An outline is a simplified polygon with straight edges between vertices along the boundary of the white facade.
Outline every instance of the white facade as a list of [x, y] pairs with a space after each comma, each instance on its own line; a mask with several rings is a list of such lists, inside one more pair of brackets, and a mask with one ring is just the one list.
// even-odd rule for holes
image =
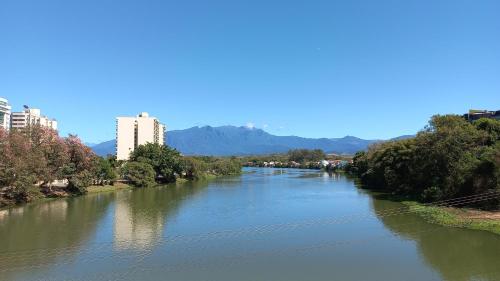
[[11, 107], [8, 103], [7, 99], [3, 98], [0, 97], [0, 127], [4, 129], [5, 130], [9, 130], [10, 126], [11, 111]]
[[42, 115], [40, 109], [32, 108], [28, 108], [26, 107], [23, 112], [13, 112], [11, 118], [11, 128], [16, 129], [26, 128], [30, 126], [39, 125], [43, 127], [47, 127], [52, 129], [57, 130], [57, 121]]
[[166, 131], [165, 125], [161, 124], [157, 118], [153, 117], [149, 117], [148, 113], [144, 112], [135, 117], [117, 117], [116, 130], [116, 152], [117, 160], [128, 160], [131, 152], [138, 146], [150, 143], [164, 144], [165, 142], [164, 136]]
[[127, 198], [128, 197], [118, 197], [115, 204], [114, 213], [114, 248], [121, 250], [145, 250], [153, 247], [162, 235], [164, 228], [164, 221], [160, 215], [153, 215], [147, 220], [138, 217], [137, 212], [133, 212], [131, 205]]

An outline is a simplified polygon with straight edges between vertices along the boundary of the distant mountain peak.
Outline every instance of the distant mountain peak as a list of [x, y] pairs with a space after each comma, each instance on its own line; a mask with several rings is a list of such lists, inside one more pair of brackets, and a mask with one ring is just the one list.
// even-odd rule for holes
[[[291, 149], [321, 149], [328, 153], [345, 154], [353, 154], [358, 151], [367, 149], [370, 144], [381, 141], [379, 140], [366, 140], [358, 138], [354, 136], [346, 136], [342, 138], [306, 138], [295, 136], [275, 136], [259, 128], [244, 126], [234, 126], [228, 125], [215, 127], [207, 125], [193, 127], [183, 130], [175, 130], [167, 132], [167, 144], [175, 148], [186, 155], [211, 155], [218, 156], [241, 155], [251, 155], [277, 153], [284, 153]], [[91, 147], [97, 154], [102, 156], [115, 153], [115, 141], [111, 140]]]

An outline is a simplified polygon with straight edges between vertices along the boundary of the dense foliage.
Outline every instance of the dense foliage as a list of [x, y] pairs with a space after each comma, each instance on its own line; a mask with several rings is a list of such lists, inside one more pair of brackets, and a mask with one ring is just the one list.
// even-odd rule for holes
[[106, 158], [99, 157], [98, 162], [99, 160], [98, 165], [96, 173], [96, 177], [97, 183], [102, 184], [112, 183], [113, 181], [117, 179], [117, 174], [115, 170], [116, 168], [116, 158], [113, 156], [110, 157]]
[[295, 149], [289, 151], [285, 154], [256, 155], [252, 156], [245, 156], [239, 158], [243, 165], [253, 167], [264, 167], [287, 168], [317, 169], [326, 168], [323, 163], [320, 162], [323, 160], [328, 160], [331, 162], [336, 160], [343, 161], [350, 161], [352, 157], [336, 155], [327, 155], [320, 149], [311, 150], [307, 149]]
[[182, 172], [182, 157], [178, 151], [167, 146], [157, 144], [150, 143], [138, 146], [131, 154], [129, 162], [137, 162], [149, 164], [154, 169], [155, 175], [155, 179], [160, 183], [166, 183], [175, 181], [176, 175], [180, 175]]
[[0, 206], [13, 203], [27, 202], [37, 197], [46, 196], [66, 196], [70, 194], [85, 194], [88, 186], [111, 184], [119, 177], [135, 186], [142, 187], [173, 182], [178, 178], [197, 179], [213, 175], [226, 175], [239, 174], [241, 170], [241, 163], [235, 159], [206, 157], [184, 157], [176, 150], [164, 145], [152, 144], [140, 145], [132, 152], [129, 162], [117, 161], [115, 157], [101, 158], [97, 156], [75, 136], [71, 135], [65, 138], [59, 136], [56, 131], [38, 126], [33, 126], [27, 129], [7, 131], [0, 130], [0, 182]]
[[204, 170], [202, 170], [205, 174], [214, 175], [233, 175], [241, 173], [241, 168], [242, 166], [239, 160], [234, 157], [228, 158], [222, 158], [205, 156], [203, 157], [197, 157], [191, 158], [198, 162], [204, 163]]
[[155, 184], [156, 174], [155, 170], [154, 170], [153, 166], [145, 162], [127, 162], [123, 167], [123, 171], [126, 176], [126, 179], [133, 185], [137, 187], [146, 187], [151, 186]]
[[[177, 178], [198, 179], [213, 175], [217, 176], [239, 174], [241, 171], [241, 163], [235, 159], [208, 157], [184, 157], [176, 150], [164, 145], [148, 143], [148, 144], [138, 146], [131, 154], [129, 162], [125, 164], [122, 170], [123, 177], [128, 180], [136, 186], [148, 186], [155, 182], [158, 183], [166, 183], [175, 182]], [[153, 171], [152, 176], [149, 171]]]
[[17, 202], [26, 202], [43, 193], [47, 195], [56, 195], [53, 191], [53, 181], [58, 180], [67, 180], [68, 184], [65, 190], [74, 193], [85, 193], [85, 188], [91, 184], [98, 166], [97, 156], [75, 136], [64, 138], [60, 137], [55, 130], [32, 125], [29, 129], [5, 131], [0, 129], [0, 176], [1, 200], [11, 200]]
[[500, 178], [500, 121], [489, 119], [481, 119], [471, 123], [459, 116], [453, 115], [437, 116], [433, 117], [426, 128], [417, 134], [416, 138], [381, 143], [371, 146], [367, 152], [358, 152], [354, 158], [354, 163], [348, 167], [349, 171], [360, 176], [362, 182], [369, 186], [385, 189], [394, 193], [412, 195], [419, 197], [423, 200], [430, 201], [457, 197], [478, 194], [499, 188]]
[[318, 149], [311, 150], [305, 149], [296, 149], [294, 150], [290, 150], [287, 154], [290, 161], [299, 162], [297, 163], [314, 162], [319, 161], [325, 159], [326, 155], [325, 154], [322, 150]]

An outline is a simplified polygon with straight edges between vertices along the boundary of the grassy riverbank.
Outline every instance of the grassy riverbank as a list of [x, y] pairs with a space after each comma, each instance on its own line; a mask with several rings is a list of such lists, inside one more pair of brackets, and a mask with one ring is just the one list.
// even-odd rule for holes
[[[138, 187], [135, 187], [129, 184], [120, 182], [117, 182], [112, 185], [93, 185], [88, 187], [87, 190], [87, 194], [101, 193], [106, 192], [114, 192], [122, 190], [132, 189], [136, 189]], [[176, 182], [172, 184], [184, 184], [189, 182], [192, 181], [184, 178], [177, 178]], [[210, 175], [205, 177], [204, 176], [203, 180], [207, 180], [216, 178], [218, 176]]]
[[404, 201], [402, 203], [409, 207], [410, 212], [414, 213], [422, 217], [429, 222], [445, 226], [488, 231], [500, 235], [500, 211], [492, 212], [473, 209], [461, 208], [441, 207], [429, 206], [413, 201]]
[[134, 187], [128, 184], [122, 183], [115, 183], [112, 185], [97, 185], [89, 186], [87, 189], [87, 193], [91, 194], [92, 193], [110, 192], [122, 190], [127, 189], [133, 189]]
[[[33, 196], [29, 202], [19, 203], [13, 200], [7, 201], [2, 201], [0, 209], [6, 209], [27, 204], [38, 203], [42, 201], [55, 200], [63, 198], [84, 196], [90, 194], [104, 193], [111, 192], [115, 192], [125, 190], [131, 190], [139, 188], [129, 184], [121, 182], [116, 182], [112, 185], [109, 184], [105, 185], [92, 185], [86, 188], [87, 192], [84, 194], [74, 194], [66, 192], [62, 189], [55, 192], [58, 196], [53, 196], [49, 197], [42, 194], [38, 192], [38, 196]], [[177, 178], [175, 183], [171, 183], [167, 185], [182, 185], [194, 181], [201, 180], [203, 181], [216, 179], [219, 176], [211, 174], [207, 174], [202, 177], [198, 179], [193, 180], [184, 178]]]

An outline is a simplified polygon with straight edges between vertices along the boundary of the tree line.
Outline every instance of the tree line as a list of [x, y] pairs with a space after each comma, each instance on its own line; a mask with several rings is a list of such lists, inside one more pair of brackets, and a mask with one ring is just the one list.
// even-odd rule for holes
[[60, 137], [57, 131], [39, 126], [32, 126], [28, 128], [6, 131], [0, 128], [0, 206], [31, 201], [40, 197], [53, 197], [85, 194], [88, 186], [95, 185], [113, 184], [117, 180], [124, 180], [135, 186], [140, 187], [173, 182], [178, 178], [197, 179], [213, 175], [228, 175], [241, 173], [241, 163], [234, 159], [206, 157], [184, 157], [176, 150], [164, 145], [154, 144], [140, 145], [131, 155], [130, 161], [117, 161], [113, 155], [106, 158], [99, 157], [76, 136]]
[[1, 190], [0, 205], [10, 202], [26, 202], [44, 194], [49, 196], [58, 195], [53, 189], [53, 181], [58, 180], [67, 180], [66, 191], [79, 194], [85, 192], [85, 187], [91, 184], [98, 170], [97, 157], [88, 147], [83, 144], [77, 136], [70, 135], [66, 138], [62, 138], [54, 130], [38, 126], [31, 126], [30, 128], [7, 131], [0, 129], [0, 186]]
[[240, 157], [242, 165], [254, 167], [268, 167], [270, 166], [278, 168], [293, 168], [316, 169], [320, 169], [321, 165], [317, 163], [327, 157], [323, 150], [317, 149], [309, 150], [311, 149], [292, 149], [287, 152], [282, 154], [260, 155]]
[[138, 147], [131, 153], [130, 160], [123, 165], [120, 171], [122, 177], [138, 187], [150, 186], [156, 184], [162, 184], [175, 182], [178, 177], [191, 180], [200, 179], [212, 176], [234, 175], [241, 173], [241, 164], [236, 158], [220, 158], [205, 156], [183, 156], [176, 150], [165, 145], [149, 143]]
[[500, 121], [491, 119], [481, 119], [470, 123], [461, 116], [453, 115], [437, 115], [432, 117], [428, 125], [413, 138], [374, 144], [365, 152], [358, 152], [353, 159], [353, 163], [345, 169], [350, 172], [359, 176], [363, 184], [368, 187], [383, 189], [396, 194], [409, 195], [424, 201], [433, 201], [478, 194], [500, 189]]

